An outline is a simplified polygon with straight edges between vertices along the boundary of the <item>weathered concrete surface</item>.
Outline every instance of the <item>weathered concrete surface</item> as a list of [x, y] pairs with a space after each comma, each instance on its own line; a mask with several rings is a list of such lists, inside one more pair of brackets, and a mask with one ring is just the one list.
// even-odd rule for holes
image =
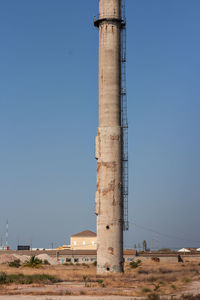
[[97, 161], [97, 189], [95, 197], [95, 212], [97, 215], [97, 273], [118, 272], [123, 272], [123, 211], [122, 188], [122, 140], [121, 117], [121, 62], [120, 58], [121, 50], [121, 0], [99, 0], [99, 93], [99, 126], [95, 143], [95, 154]]

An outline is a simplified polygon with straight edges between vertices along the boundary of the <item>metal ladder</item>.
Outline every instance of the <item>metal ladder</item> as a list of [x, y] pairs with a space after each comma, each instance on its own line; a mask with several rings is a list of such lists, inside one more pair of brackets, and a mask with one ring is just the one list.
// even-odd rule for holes
[[126, 80], [126, 18], [125, 1], [127, 0], [122, 0], [121, 15], [122, 15], [121, 28], [121, 115], [122, 137], [122, 142], [123, 140], [122, 147], [122, 186], [123, 208], [124, 218], [123, 227], [124, 231], [127, 231], [129, 229], [128, 212], [128, 128], [127, 107], [127, 103]]

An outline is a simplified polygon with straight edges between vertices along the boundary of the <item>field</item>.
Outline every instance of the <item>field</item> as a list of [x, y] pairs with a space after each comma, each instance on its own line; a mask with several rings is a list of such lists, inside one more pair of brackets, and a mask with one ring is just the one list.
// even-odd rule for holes
[[185, 294], [185, 299], [200, 299], [200, 296], [193, 298], [186, 297], [186, 295], [200, 295], [200, 264], [199, 261], [180, 263], [168, 263], [154, 262], [150, 261], [140, 262], [136, 265], [132, 265], [133, 269], [129, 264], [126, 265], [124, 274], [120, 275], [110, 275], [104, 276], [96, 275], [96, 267], [93, 265], [59, 265], [55, 266], [43, 265], [38, 268], [24, 267], [14, 268], [4, 264], [0, 265], [0, 295], [80, 295], [94, 295], [98, 296], [109, 295], [113, 295], [139, 297], [145, 297], [149, 299], [159, 299], [159, 296], [174, 296], [180, 297]]

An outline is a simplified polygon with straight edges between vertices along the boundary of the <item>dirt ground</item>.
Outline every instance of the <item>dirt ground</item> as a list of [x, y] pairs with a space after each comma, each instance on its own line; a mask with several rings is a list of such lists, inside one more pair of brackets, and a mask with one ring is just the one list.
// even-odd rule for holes
[[133, 300], [133, 298], [132, 297], [116, 296], [105, 296], [101, 297], [87, 296], [49, 296], [22, 296], [20, 295], [10, 296], [6, 295], [8, 296], [0, 296], [0, 300]]
[[56, 277], [60, 282], [44, 284], [40, 283], [30, 284], [16, 284], [16, 283], [0, 285], [0, 299], [21, 300], [26, 299], [35, 300], [52, 300], [65, 299], [70, 300], [95, 299], [117, 300], [128, 299], [135, 299], [138, 297], [146, 298], [151, 295], [155, 295], [164, 296], [170, 300], [172, 296], [178, 299], [182, 294], [200, 295], [200, 261], [180, 263], [165, 263], [148, 261], [140, 263], [137, 268], [131, 268], [130, 265], [126, 265], [124, 274], [120, 275], [110, 275], [104, 276], [96, 275], [96, 266], [91, 266], [81, 265], [77, 266], [73, 265], [43, 266], [39, 269], [23, 267], [17, 268], [12, 268], [7, 265], [0, 265], [0, 273], [13, 274], [17, 274], [21, 273], [25, 275], [44, 274], [48, 274]]

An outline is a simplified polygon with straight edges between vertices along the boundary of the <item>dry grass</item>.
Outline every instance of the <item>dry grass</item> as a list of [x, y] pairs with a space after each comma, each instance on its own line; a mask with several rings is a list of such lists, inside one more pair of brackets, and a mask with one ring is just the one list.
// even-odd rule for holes
[[[127, 265], [126, 265], [124, 274], [116, 274], [104, 276], [96, 275], [96, 267], [92, 266], [88, 267], [71, 265], [67, 266], [60, 265], [56, 266], [44, 266], [39, 269], [25, 268], [21, 267], [17, 269], [8, 267], [7, 265], [0, 265], [0, 272], [5, 272], [8, 274], [16, 274], [21, 273], [25, 275], [46, 274], [56, 277], [58, 279], [63, 281], [62, 285], [55, 284], [53, 288], [45, 285], [41, 291], [35, 290], [30, 293], [49, 294], [49, 295], [58, 294], [83, 295], [116, 295], [139, 296], [147, 296], [153, 293], [157, 295], [168, 295], [183, 292], [192, 281], [198, 281], [200, 278], [200, 269], [199, 262], [190, 262], [183, 264], [154, 263], [150, 261], [148, 262], [143, 262], [137, 269], [132, 269]], [[0, 291], [4, 293], [21, 293], [24, 287], [16, 286], [5, 287]]]

